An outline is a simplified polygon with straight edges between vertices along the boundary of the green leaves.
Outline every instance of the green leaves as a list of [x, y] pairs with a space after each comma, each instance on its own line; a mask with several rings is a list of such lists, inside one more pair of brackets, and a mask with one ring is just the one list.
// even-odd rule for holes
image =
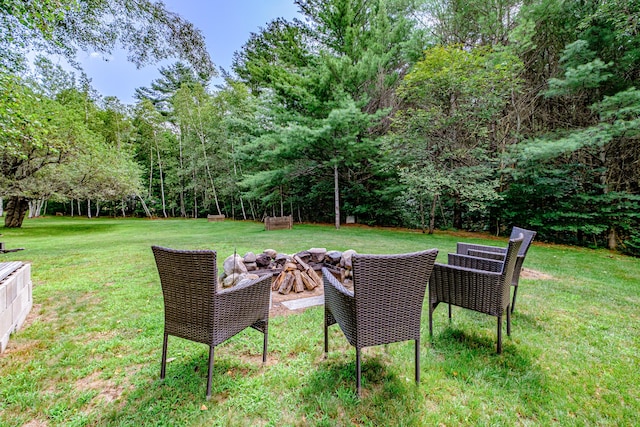
[[169, 11], [163, 3], [150, 0], [101, 0], [83, 1], [61, 0], [26, 1], [4, 0], [0, 8], [0, 22], [8, 24], [0, 37], [0, 49], [10, 51], [14, 45], [21, 43], [40, 50], [62, 54], [73, 63], [78, 49], [95, 51], [106, 55], [119, 46], [129, 51], [128, 59], [139, 66], [174, 57], [182, 58], [203, 74], [214, 75], [215, 71], [201, 33], [190, 23], [178, 15]]

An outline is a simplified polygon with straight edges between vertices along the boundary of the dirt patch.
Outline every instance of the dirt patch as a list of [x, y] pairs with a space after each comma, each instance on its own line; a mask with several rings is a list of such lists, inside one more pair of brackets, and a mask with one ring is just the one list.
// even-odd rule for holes
[[548, 274], [538, 271], [525, 268], [522, 268], [520, 275], [520, 277], [527, 279], [536, 280], [550, 280], [554, 279], [554, 277]]
[[34, 419], [21, 426], [24, 427], [47, 427], [49, 424], [47, 422], [35, 419]]
[[324, 295], [323, 285], [319, 285], [311, 291], [306, 290], [300, 293], [292, 292], [286, 295], [281, 294], [276, 291], [272, 291], [272, 305], [270, 311], [270, 317], [279, 316], [302, 312], [305, 308], [295, 310], [291, 310], [282, 304], [282, 302], [303, 298], [308, 298]]
[[98, 394], [94, 397], [93, 402], [94, 406], [100, 404], [99, 402], [106, 403], [110, 403], [118, 400], [126, 389], [125, 386], [115, 384], [111, 381], [106, 379], [101, 379], [99, 376], [99, 372], [95, 372], [90, 375], [75, 382], [76, 388], [81, 391], [96, 391]]

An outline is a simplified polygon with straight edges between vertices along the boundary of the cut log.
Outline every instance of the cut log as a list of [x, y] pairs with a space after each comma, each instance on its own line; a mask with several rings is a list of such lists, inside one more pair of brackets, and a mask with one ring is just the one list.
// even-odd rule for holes
[[296, 293], [304, 292], [305, 286], [302, 280], [301, 273], [300, 271], [296, 269], [293, 272], [295, 282], [294, 289]]
[[285, 295], [289, 294], [293, 286], [295, 279], [294, 275], [285, 273], [286, 276], [279, 288], [278, 292]]
[[284, 270], [291, 271], [296, 270], [298, 269], [298, 265], [296, 263], [292, 262], [286, 262], [284, 266]]
[[303, 271], [302, 273], [301, 271], [301, 278], [303, 282], [306, 289], [311, 291], [317, 287], [317, 285], [313, 279], [311, 279], [307, 273]]
[[304, 270], [309, 276], [316, 284], [316, 286], [318, 286], [322, 285], [322, 280], [319, 275], [315, 272], [315, 270], [303, 261], [298, 255], [294, 256], [294, 260], [303, 267]]
[[305, 271], [311, 268], [311, 267], [302, 260], [298, 255], [294, 255], [294, 259]]
[[273, 282], [271, 287], [272, 291], [280, 290], [279, 289], [280, 287], [287, 275], [285, 271], [282, 271], [276, 278]]
[[316, 284], [318, 286], [322, 285], [322, 278], [317, 274], [313, 268], [309, 268], [306, 272], [310, 277]]

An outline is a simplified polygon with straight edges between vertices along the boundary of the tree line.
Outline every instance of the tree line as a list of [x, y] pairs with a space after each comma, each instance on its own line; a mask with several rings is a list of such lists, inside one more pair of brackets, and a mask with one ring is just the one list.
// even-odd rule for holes
[[[437, 227], [503, 232], [514, 225], [536, 229], [541, 239], [640, 253], [639, 134], [640, 90], [636, 89], [640, 74], [640, 4], [631, 0], [565, 2], [554, 0], [517, 1], [513, 0], [295, 0], [302, 18], [290, 21], [278, 18], [251, 35], [234, 57], [232, 73], [221, 70], [224, 84], [211, 84], [215, 71], [202, 56], [181, 55], [185, 60], [160, 69], [161, 78], [136, 91], [137, 104], [129, 106], [94, 93], [86, 76], [76, 77], [41, 58], [31, 72], [6, 68], [0, 76], [3, 91], [0, 136], [3, 152], [0, 192], [4, 198], [5, 226], [18, 226], [31, 201], [31, 213], [48, 200], [48, 210], [95, 214], [199, 217], [212, 213], [238, 219], [261, 219], [267, 215], [292, 215], [296, 221], [334, 222], [338, 229], [350, 215], [363, 224], [414, 227], [430, 233]], [[66, 20], [66, 13], [51, 18], [54, 24]]]

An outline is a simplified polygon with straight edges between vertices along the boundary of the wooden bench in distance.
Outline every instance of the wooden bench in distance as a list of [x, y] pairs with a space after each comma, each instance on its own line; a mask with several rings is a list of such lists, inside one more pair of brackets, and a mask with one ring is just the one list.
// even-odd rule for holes
[[290, 214], [289, 216], [271, 217], [265, 217], [265, 230], [269, 231], [271, 230], [288, 229], [292, 229], [293, 223], [292, 217]]
[[213, 222], [224, 221], [225, 217], [225, 215], [208, 215], [207, 218], [209, 222]]

